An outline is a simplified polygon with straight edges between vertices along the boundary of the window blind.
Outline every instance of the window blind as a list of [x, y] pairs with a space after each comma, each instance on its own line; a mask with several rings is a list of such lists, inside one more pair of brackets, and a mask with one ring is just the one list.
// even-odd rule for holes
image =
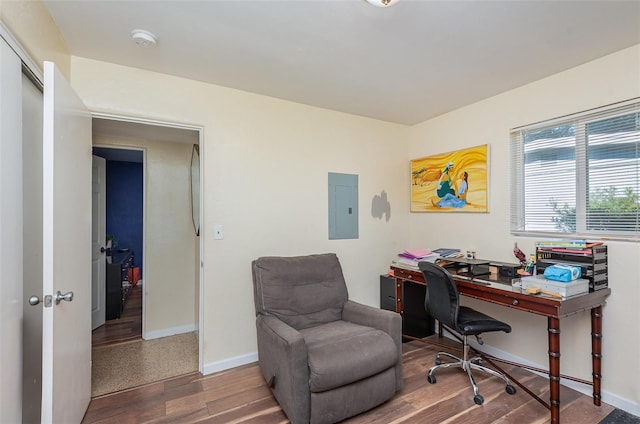
[[510, 161], [511, 231], [515, 234], [546, 234], [585, 237], [605, 237], [640, 240], [640, 99], [630, 101], [513, 129], [510, 133], [511, 147]]

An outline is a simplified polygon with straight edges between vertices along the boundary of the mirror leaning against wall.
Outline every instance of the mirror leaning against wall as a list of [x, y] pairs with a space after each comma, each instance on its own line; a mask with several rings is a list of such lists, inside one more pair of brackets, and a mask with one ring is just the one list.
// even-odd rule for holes
[[191, 172], [191, 203], [192, 219], [196, 236], [199, 236], [200, 230], [200, 168], [199, 145], [194, 144], [192, 149], [191, 164], [190, 168]]

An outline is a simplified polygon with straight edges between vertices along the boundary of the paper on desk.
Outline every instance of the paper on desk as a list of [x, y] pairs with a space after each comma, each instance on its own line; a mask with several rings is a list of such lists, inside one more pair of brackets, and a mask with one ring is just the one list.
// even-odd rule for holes
[[428, 256], [433, 255], [433, 252], [429, 250], [423, 249], [405, 249], [404, 253], [414, 258], [423, 258]]

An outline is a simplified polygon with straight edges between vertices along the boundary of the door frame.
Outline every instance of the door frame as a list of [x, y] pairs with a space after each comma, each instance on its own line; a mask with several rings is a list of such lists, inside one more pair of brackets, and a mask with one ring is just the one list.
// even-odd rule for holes
[[[198, 239], [199, 249], [198, 268], [198, 321], [197, 326], [198, 338], [198, 371], [203, 374], [204, 365], [203, 350], [203, 338], [204, 333], [203, 326], [203, 292], [204, 270], [203, 266], [204, 260], [204, 239], [206, 231], [203, 224], [204, 209], [203, 194], [203, 175], [205, 171], [203, 167], [204, 129], [202, 126], [127, 116], [95, 112], [91, 112], [92, 119], [101, 119], [131, 123], [143, 124], [155, 126], [194, 131], [198, 132], [198, 143], [200, 152], [199, 159], [200, 163], [199, 188], [201, 201], [199, 207], [200, 223], [200, 233]], [[131, 146], [95, 144], [91, 147], [116, 148], [131, 150], [143, 150], [143, 182], [145, 188], [146, 186], [146, 177], [147, 153], [146, 148]], [[143, 225], [143, 269], [147, 263], [145, 243], [146, 243], [146, 225]], [[146, 217], [146, 198], [143, 198], [143, 216]], [[144, 312], [142, 317], [143, 333], [144, 338], [145, 318]], [[145, 307], [146, 297], [143, 290], [143, 312]], [[141, 274], [146, 275], [144, 268]], [[143, 193], [147, 190], [143, 189]]]
[[[92, 331], [105, 324], [106, 318], [106, 257], [104, 248], [106, 247], [106, 159], [98, 156], [92, 153], [92, 203], [95, 207], [96, 196], [98, 201], [96, 210], [92, 210], [92, 226], [91, 230], [92, 238], [92, 290], [91, 297], [93, 300], [95, 295], [94, 290], [98, 292], [98, 310], [97, 315], [94, 311], [92, 302], [91, 321]], [[94, 276], [93, 272], [94, 260], [98, 262], [98, 275]], [[98, 227], [96, 232], [94, 226]], [[93, 238], [95, 234], [97, 241]], [[98, 185], [96, 187], [96, 177]], [[97, 281], [93, 279], [97, 277]], [[96, 194], [95, 189], [98, 189]]]

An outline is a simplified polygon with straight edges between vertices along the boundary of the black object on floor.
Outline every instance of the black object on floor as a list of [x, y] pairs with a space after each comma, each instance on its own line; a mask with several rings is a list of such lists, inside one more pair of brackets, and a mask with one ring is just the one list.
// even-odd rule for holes
[[640, 424], [640, 417], [630, 414], [620, 409], [616, 409], [613, 411], [602, 420], [601, 420], [599, 424]]

